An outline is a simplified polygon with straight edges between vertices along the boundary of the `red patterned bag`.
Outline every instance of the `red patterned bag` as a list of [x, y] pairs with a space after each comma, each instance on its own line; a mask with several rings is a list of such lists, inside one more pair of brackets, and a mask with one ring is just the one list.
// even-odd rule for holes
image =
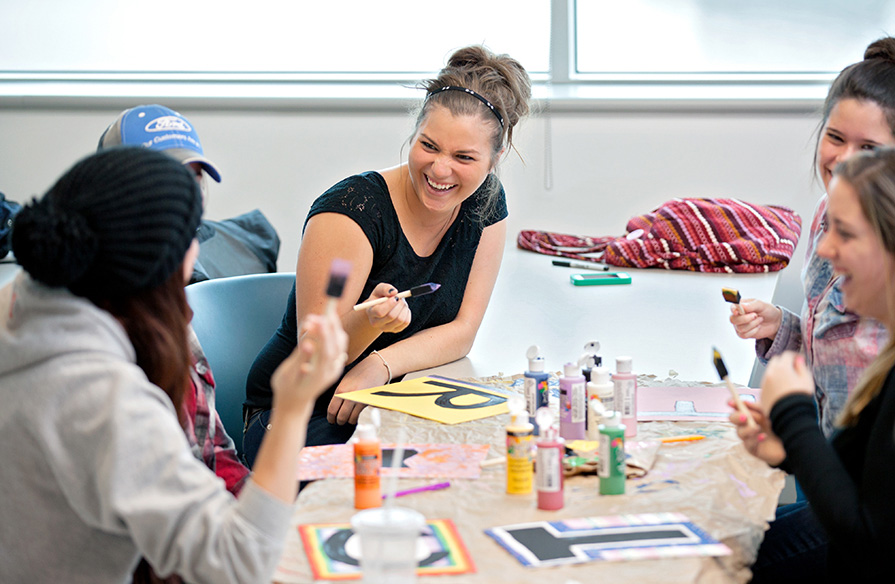
[[778, 271], [788, 264], [797, 245], [801, 229], [801, 219], [793, 210], [780, 206], [757, 205], [734, 199], [677, 198], [667, 202], [650, 213], [634, 217], [628, 221], [626, 235], [622, 237], [582, 237], [531, 230], [521, 231], [517, 239], [518, 247], [540, 253], [589, 261], [599, 261], [620, 267], [677, 269], [706, 272], [727, 272], [752, 273]]

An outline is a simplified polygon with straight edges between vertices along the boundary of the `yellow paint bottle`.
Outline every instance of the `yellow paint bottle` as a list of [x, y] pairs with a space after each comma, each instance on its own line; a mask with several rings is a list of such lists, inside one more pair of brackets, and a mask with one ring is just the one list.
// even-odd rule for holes
[[532, 440], [534, 425], [529, 422], [525, 406], [525, 401], [522, 396], [514, 395], [508, 401], [511, 418], [510, 424], [506, 427], [507, 463], [507, 494], [530, 494], [533, 489], [533, 471]]

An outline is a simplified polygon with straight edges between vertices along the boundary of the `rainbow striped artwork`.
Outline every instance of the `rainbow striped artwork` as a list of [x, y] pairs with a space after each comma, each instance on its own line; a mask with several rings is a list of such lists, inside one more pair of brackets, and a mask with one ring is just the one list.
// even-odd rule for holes
[[[352, 580], [362, 578], [359, 563], [359, 544], [349, 523], [333, 523], [331, 524], [306, 524], [298, 527], [303, 546], [307, 555], [315, 580]], [[417, 555], [419, 563], [418, 576], [472, 573], [476, 571], [475, 565], [452, 520], [448, 519], [427, 520], [427, 525], [417, 544]]]
[[691, 522], [685, 515], [677, 513], [655, 513], [581, 518], [558, 521], [542, 521], [488, 529], [485, 533], [493, 538], [522, 564], [531, 567], [543, 567], [594, 561], [621, 561], [693, 556], [723, 556], [733, 553], [726, 545], [717, 541]]

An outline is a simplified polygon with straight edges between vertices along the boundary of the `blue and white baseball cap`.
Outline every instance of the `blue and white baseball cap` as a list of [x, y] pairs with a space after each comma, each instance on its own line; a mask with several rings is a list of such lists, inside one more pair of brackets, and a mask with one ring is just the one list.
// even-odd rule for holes
[[206, 158], [198, 135], [191, 123], [181, 114], [161, 105], [141, 105], [124, 111], [106, 130], [100, 138], [98, 150], [123, 145], [140, 146], [163, 152], [185, 164], [196, 162], [217, 182], [221, 181], [220, 174], [214, 164]]

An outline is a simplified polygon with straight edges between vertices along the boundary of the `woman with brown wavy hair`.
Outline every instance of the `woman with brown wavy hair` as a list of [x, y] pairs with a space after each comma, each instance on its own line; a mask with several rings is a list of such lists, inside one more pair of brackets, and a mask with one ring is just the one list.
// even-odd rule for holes
[[160, 576], [177, 573], [190, 582], [252, 582], [269, 580], [279, 558], [297, 490], [297, 460], [315, 398], [341, 373], [347, 339], [336, 318], [310, 315], [302, 323], [303, 341], [272, 377], [277, 419], [260, 450], [253, 475], [236, 499], [210, 469], [192, 455], [177, 417], [188, 382], [187, 325], [190, 315], [183, 288], [197, 253], [195, 234], [202, 211], [197, 181], [178, 162], [160, 153], [138, 148], [118, 148], [95, 154], [74, 165], [42, 198], [25, 206], [16, 219], [12, 238], [14, 254], [25, 272], [0, 292], [0, 395], [5, 403], [0, 416], [0, 459], [4, 460], [0, 481], [0, 582], [127, 582], [140, 556], [144, 556]]
[[[797, 476], [808, 501], [780, 508], [763, 541], [753, 568], [754, 582], [858, 582], [882, 582], [891, 579], [890, 551], [895, 543], [895, 440], [895, 338], [890, 333], [888, 342], [865, 372], [844, 407], [831, 440], [827, 441], [815, 420], [814, 379], [803, 355], [789, 351], [770, 360], [762, 384], [761, 405], [749, 405], [759, 427], [752, 428], [738, 412], [730, 415], [747, 449], [756, 456]], [[847, 309], [863, 318], [875, 319], [891, 333], [895, 325], [895, 149], [886, 148], [852, 157], [838, 165], [832, 175], [823, 237], [818, 242], [817, 253], [831, 264]]]

